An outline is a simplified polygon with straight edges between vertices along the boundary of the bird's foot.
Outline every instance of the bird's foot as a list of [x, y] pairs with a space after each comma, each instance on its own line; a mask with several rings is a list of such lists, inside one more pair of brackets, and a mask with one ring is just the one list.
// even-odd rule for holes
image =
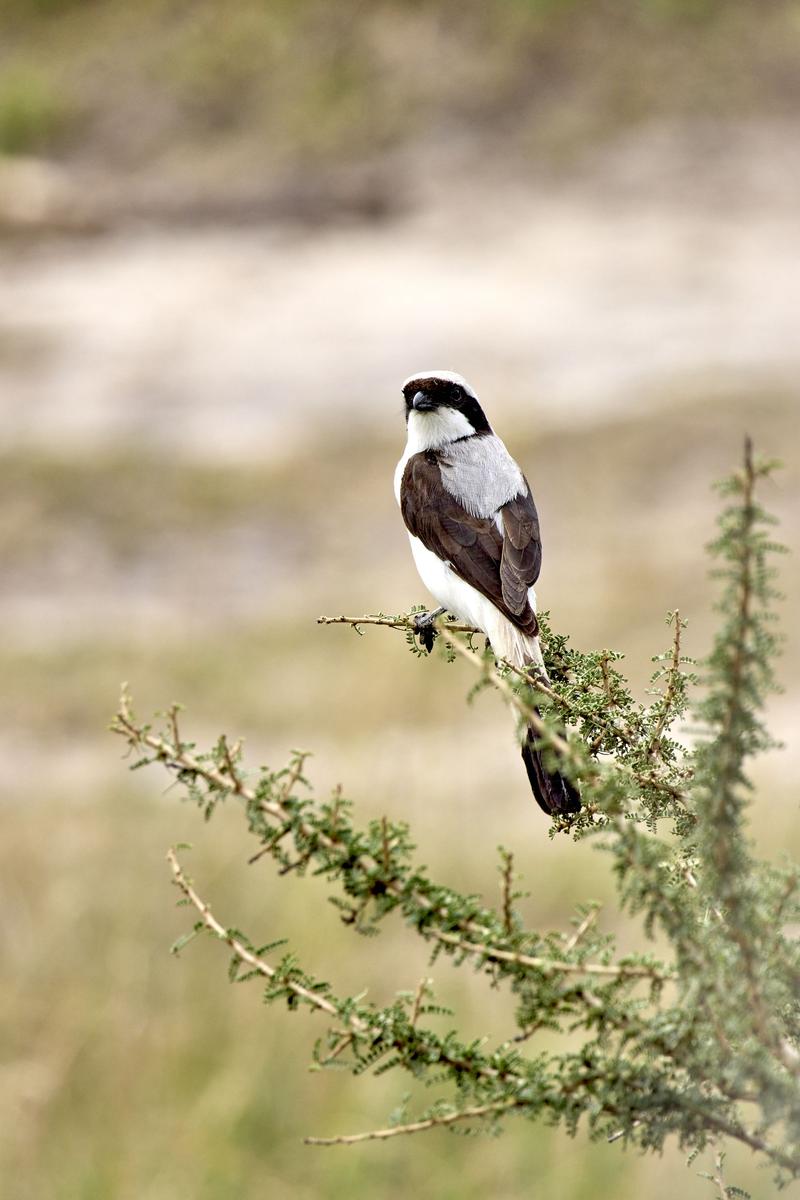
[[434, 624], [437, 619], [447, 611], [443, 606], [431, 611], [413, 614], [413, 623], [415, 635], [419, 638], [420, 643], [430, 655], [438, 632]]
[[551, 681], [543, 664], [533, 663], [528, 663], [525, 669], [528, 677], [534, 689], [539, 683], [548, 689]]

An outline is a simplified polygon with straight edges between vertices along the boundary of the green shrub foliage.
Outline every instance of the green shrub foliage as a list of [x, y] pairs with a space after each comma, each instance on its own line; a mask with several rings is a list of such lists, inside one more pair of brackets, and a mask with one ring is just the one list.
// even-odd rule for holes
[[[613, 939], [597, 930], [593, 905], [584, 906], [565, 932], [526, 929], [514, 905], [512, 855], [501, 850], [502, 902], [496, 910], [431, 878], [417, 862], [408, 826], [383, 819], [360, 828], [341, 792], [317, 801], [304, 774], [306, 756], [296, 753], [281, 771], [246, 772], [239, 747], [223, 738], [203, 753], [181, 738], [176, 707], [165, 716], [163, 728], [138, 722], [125, 694], [112, 728], [130, 742], [139, 766], [158, 761], [209, 817], [220, 800], [240, 803], [259, 858], [271, 858], [277, 871], [320, 874], [330, 881], [342, 921], [359, 933], [376, 933], [389, 918], [404, 920], [437, 955], [489, 975], [496, 986], [510, 989], [516, 1002], [516, 1035], [496, 1046], [463, 1038], [456, 1026], [439, 1032], [441, 1012], [427, 982], [380, 1007], [361, 998], [341, 996], [278, 944], [259, 946], [218, 920], [184, 872], [175, 850], [168, 855], [176, 885], [198, 916], [188, 939], [205, 932], [228, 943], [231, 979], [255, 978], [265, 985], [265, 1001], [324, 1012], [330, 1026], [313, 1051], [318, 1068], [346, 1064], [355, 1072], [393, 1070], [448, 1087], [448, 1095], [411, 1120], [403, 1109], [386, 1128], [327, 1140], [347, 1142], [458, 1124], [493, 1130], [512, 1115], [561, 1123], [573, 1134], [582, 1121], [592, 1136], [657, 1151], [672, 1134], [691, 1156], [730, 1139], [743, 1143], [771, 1164], [781, 1184], [800, 1174], [800, 950], [786, 930], [800, 918], [797, 869], [755, 860], [744, 824], [751, 791], [746, 761], [772, 744], [760, 717], [779, 643], [773, 625], [772, 521], [756, 500], [756, 487], [772, 466], [754, 462], [748, 442], [743, 467], [720, 487], [724, 500], [717, 539], [709, 548], [721, 587], [718, 630], [699, 680], [681, 651], [681, 615], [669, 614], [673, 646], [659, 658], [648, 705], [636, 702], [611, 652], [582, 653], [542, 621], [550, 685], [546, 687], [488, 654], [475, 634], [451, 622], [440, 622], [439, 652], [466, 657], [476, 668], [476, 687], [496, 688], [523, 721], [535, 722], [545, 754], [579, 785], [585, 803], [579, 815], [554, 822], [550, 836], [590, 837], [611, 854], [620, 907], [640, 921], [643, 947], [655, 936], [669, 951], [618, 954]], [[320, 619], [400, 629], [419, 653], [409, 616]], [[544, 1029], [564, 1035], [552, 1050], [539, 1048], [535, 1034]]]

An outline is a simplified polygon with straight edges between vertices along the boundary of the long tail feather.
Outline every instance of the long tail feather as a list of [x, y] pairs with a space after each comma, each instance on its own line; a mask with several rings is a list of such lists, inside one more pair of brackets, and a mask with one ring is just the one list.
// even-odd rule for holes
[[521, 751], [534, 797], [541, 808], [548, 816], [579, 812], [581, 805], [580, 795], [572, 783], [559, 772], [550, 773], [545, 770], [540, 751], [536, 746], [537, 736], [532, 727], [528, 727]]

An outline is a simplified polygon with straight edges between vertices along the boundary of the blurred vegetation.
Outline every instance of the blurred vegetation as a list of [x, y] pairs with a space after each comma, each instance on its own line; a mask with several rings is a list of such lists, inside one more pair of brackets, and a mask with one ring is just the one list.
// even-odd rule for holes
[[[322, 791], [341, 780], [356, 800], [359, 821], [383, 815], [412, 822], [425, 860], [442, 880], [495, 900], [497, 841], [519, 845], [518, 866], [534, 893], [521, 907], [529, 919], [556, 924], [580, 897], [610, 899], [603, 861], [583, 846], [550, 844], [529, 796], [507, 714], [485, 697], [466, 711], [455, 701], [470, 684], [467, 666], [416, 662], [399, 645], [313, 624], [319, 612], [391, 610], [423, 600], [391, 493], [390, 476], [398, 445], [330, 440], [289, 462], [218, 464], [140, 454], [6, 450], [0, 463], [0, 609], [6, 634], [0, 647], [3, 842], [0, 848], [0, 933], [8, 982], [0, 999], [0, 1172], [12, 1200], [48, 1200], [54, 1195], [156, 1200], [260, 1196], [268, 1186], [290, 1197], [437, 1195], [524, 1197], [537, 1189], [562, 1200], [672, 1200], [684, 1158], [673, 1148], [661, 1162], [639, 1163], [619, 1146], [584, 1148], [549, 1130], [511, 1129], [501, 1142], [445, 1139], [331, 1155], [300, 1147], [302, 1134], [368, 1126], [376, 1105], [387, 1112], [397, 1097], [378, 1080], [368, 1100], [346, 1076], [306, 1082], [303, 1070], [316, 1030], [296, 1044], [288, 1013], [268, 1022], [250, 997], [215, 974], [212, 945], [171, 964], [166, 950], [185, 925], [181, 909], [164, 919], [171, 896], [163, 853], [170, 842], [196, 837], [196, 814], [154, 797], [143, 778], [121, 783], [119, 759], [104, 730], [122, 679], [130, 680], [143, 711], [176, 697], [190, 705], [189, 732], [199, 740], [217, 732], [221, 712], [246, 741], [252, 762], [282, 763], [290, 747], [314, 745], [313, 778]], [[547, 577], [540, 599], [578, 646], [611, 644], [625, 650], [640, 692], [651, 672], [650, 648], [665, 641], [662, 614], [678, 605], [690, 621], [686, 651], [699, 655], [707, 645], [711, 603], [699, 555], [715, 509], [706, 481], [726, 468], [749, 427], [768, 453], [794, 442], [794, 398], [776, 394], [759, 400], [699, 398], [536, 435], [503, 431], [515, 455], [528, 466], [544, 521]], [[343, 986], [385, 994], [429, 970], [402, 931], [370, 944], [368, 981], [333, 920], [308, 924], [306, 890], [241, 867], [250, 852], [233, 813], [220, 813], [213, 837], [195, 852], [192, 865], [224, 911], [238, 913], [243, 925], [300, 939], [310, 957], [337, 956]], [[752, 832], [766, 854], [800, 848], [781, 755], [762, 770]], [[436, 964], [436, 986], [479, 1035], [490, 994]], [[798, 527], [800, 475], [792, 462], [767, 499], [789, 529]], [[763, 1199], [766, 1180], [733, 1154], [729, 1173]], [[782, 578], [790, 597], [798, 595], [798, 561], [790, 558]], [[626, 921], [608, 915], [602, 927], [630, 945]], [[787, 646], [786, 680], [797, 675], [797, 644]]]
[[[474, 1039], [457, 1013], [443, 1007], [430, 979], [377, 1001], [350, 995], [312, 973], [304, 953], [273, 937], [260, 949], [195, 890], [180, 864], [187, 846], [168, 854], [173, 877], [190, 911], [191, 926], [172, 947], [176, 954], [201, 933], [228, 944], [231, 983], [259, 979], [266, 1004], [323, 1015], [327, 1028], [312, 1054], [316, 1068], [379, 1076], [403, 1070], [414, 1092], [431, 1087], [441, 1095], [397, 1108], [392, 1133], [410, 1133], [465, 1118], [494, 1130], [515, 1116], [561, 1124], [571, 1133], [659, 1152], [670, 1135], [695, 1157], [711, 1147], [717, 1151], [716, 1181], [722, 1197], [748, 1194], [722, 1184], [723, 1144], [739, 1140], [767, 1159], [780, 1186], [800, 1176], [799, 950], [794, 935], [800, 913], [798, 867], [755, 859], [744, 821], [752, 790], [750, 759], [775, 745], [763, 721], [764, 700], [775, 690], [774, 665], [782, 640], [775, 630], [774, 520], [759, 503], [758, 491], [775, 464], [754, 461], [748, 438], [742, 468], [719, 487], [725, 500], [709, 555], [722, 584], [712, 652], [705, 658], [703, 699], [693, 705], [703, 733], [689, 748], [675, 737], [699, 681], [682, 653], [683, 620], [671, 613], [672, 648], [657, 658], [650, 704], [638, 706], [607, 652], [579, 653], [543, 622], [543, 646], [552, 684], [547, 689], [477, 647], [474, 638], [439, 627], [439, 661], [469, 660], [475, 673], [471, 693], [497, 685], [524, 725], [535, 724], [546, 761], [581, 784], [581, 811], [552, 816], [552, 831], [595, 843], [612, 856], [617, 905], [642, 925], [637, 951], [622, 957], [613, 937], [596, 929], [597, 907], [579, 905], [571, 929], [545, 933], [540, 921], [527, 926], [516, 906], [520, 894], [511, 851], [500, 849], [501, 900], [493, 906], [435, 880], [417, 858], [411, 824], [382, 818], [362, 825], [339, 787], [319, 801], [307, 777], [307, 753], [295, 751], [286, 767], [252, 773], [240, 748], [222, 735], [211, 748], [199, 750], [183, 736], [178, 705], [155, 724], [138, 721], [125, 691], [111, 729], [125, 739], [137, 768], [153, 763], [173, 774], [178, 791], [210, 818], [225, 800], [239, 806], [259, 847], [251, 862], [272, 859], [279, 877], [323, 878], [336, 889], [329, 900], [352, 933], [376, 936], [398, 919], [430, 948], [430, 966], [448, 957], [515, 999], [513, 1026]], [[373, 1113], [368, 1132], [328, 1136], [331, 1143], [387, 1137], [383, 1115]], [[424, 659], [410, 619], [394, 618], [414, 656]], [[643, 948], [658, 931], [670, 949], [660, 957]], [[340, 619], [360, 631], [386, 619]], [[576, 732], [566, 743], [562, 716]]]
[[413, 143], [437, 145], [463, 137], [485, 148], [498, 139], [519, 164], [559, 161], [625, 125], [656, 116], [699, 118], [794, 112], [800, 91], [796, 66], [800, 34], [796, 5], [789, 0], [642, 0], [628, 5], [582, 0], [379, 0], [366, 6], [359, 0], [232, 0], [228, 4], [150, 0], [134, 6], [111, 0], [3, 0], [0, 46], [0, 149], [6, 153], [54, 152], [63, 160], [113, 171], [155, 171], [160, 181], [190, 177], [201, 187], [232, 171], [229, 189], [285, 168], [344, 165]]
[[60, 126], [65, 122], [66, 112], [50, 81], [42, 74], [31, 68], [16, 68], [0, 75], [0, 154], [25, 154], [46, 152], [56, 139]]

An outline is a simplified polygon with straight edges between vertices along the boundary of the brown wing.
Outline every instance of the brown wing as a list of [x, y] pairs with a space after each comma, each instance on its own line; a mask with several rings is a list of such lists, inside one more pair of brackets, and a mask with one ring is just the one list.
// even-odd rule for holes
[[515, 498], [500, 509], [505, 532], [505, 538], [494, 520], [472, 516], [442, 485], [439, 464], [433, 451], [412, 455], [406, 466], [401, 485], [401, 511], [407, 528], [432, 552], [449, 563], [457, 575], [489, 599], [510, 620], [526, 634], [535, 635], [538, 628], [535, 615], [528, 602], [527, 590], [538, 576], [541, 557], [536, 511], [529, 493]]
[[500, 508], [505, 533], [500, 573], [503, 594], [509, 607], [514, 611], [521, 611], [528, 603], [528, 589], [537, 581], [540, 571], [542, 554], [538, 516], [526, 479], [526, 492], [513, 498]]

